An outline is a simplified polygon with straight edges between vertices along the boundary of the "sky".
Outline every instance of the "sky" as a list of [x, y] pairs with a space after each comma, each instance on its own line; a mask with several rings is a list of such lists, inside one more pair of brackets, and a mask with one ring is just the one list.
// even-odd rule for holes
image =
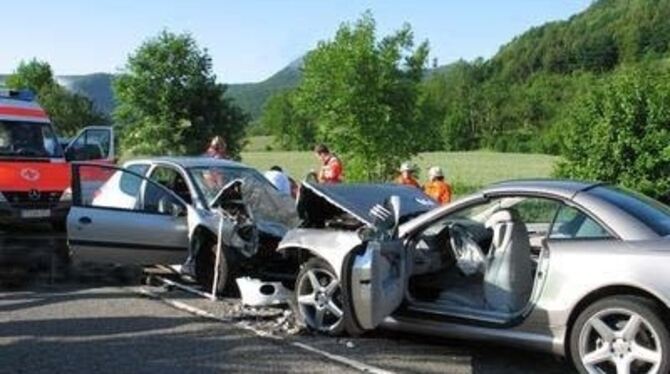
[[331, 39], [339, 25], [345, 21], [355, 21], [365, 10], [371, 10], [377, 22], [379, 35], [386, 35], [408, 22], [414, 31], [416, 41], [429, 40], [432, 58], [437, 58], [440, 65], [462, 58], [468, 60], [478, 57], [490, 58], [502, 45], [529, 28], [549, 21], [564, 19], [587, 8], [592, 0], [281, 0], [58, 0], [3, 1], [1, 9], [3, 36], [0, 46], [0, 73], [11, 73], [21, 60], [36, 58], [49, 62], [57, 75], [103, 72], [115, 73], [122, 70], [129, 55], [146, 40], [165, 29], [174, 32], [188, 32], [212, 55], [214, 71], [220, 81], [228, 83], [257, 82], [267, 78], [315, 46], [321, 40]]

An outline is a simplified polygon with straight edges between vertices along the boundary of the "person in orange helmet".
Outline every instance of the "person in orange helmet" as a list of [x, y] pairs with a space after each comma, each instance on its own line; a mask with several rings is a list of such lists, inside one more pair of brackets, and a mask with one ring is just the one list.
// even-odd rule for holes
[[395, 183], [405, 185], [421, 188], [421, 186], [414, 176], [415, 168], [410, 162], [402, 162], [400, 169], [400, 175], [396, 178]]
[[425, 184], [424, 191], [425, 193], [430, 196], [442, 205], [446, 204], [450, 202], [452, 197], [452, 186], [444, 180], [444, 174], [441, 168], [437, 166], [434, 166], [430, 168], [428, 173], [429, 177], [429, 182]]

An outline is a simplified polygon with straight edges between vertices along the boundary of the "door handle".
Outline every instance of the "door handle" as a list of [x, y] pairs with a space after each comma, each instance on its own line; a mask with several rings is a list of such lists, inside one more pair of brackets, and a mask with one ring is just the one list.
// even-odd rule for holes
[[88, 224], [92, 223], [92, 221], [90, 217], [85, 216], [80, 218], [79, 219], [79, 223], [84, 225], [88, 225]]

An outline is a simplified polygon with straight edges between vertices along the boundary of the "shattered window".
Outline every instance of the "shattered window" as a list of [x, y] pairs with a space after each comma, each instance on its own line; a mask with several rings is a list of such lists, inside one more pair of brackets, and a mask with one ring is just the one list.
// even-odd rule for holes
[[209, 204], [214, 204], [212, 200], [218, 196], [221, 189], [234, 180], [242, 180], [242, 192], [244, 200], [254, 215], [254, 220], [263, 231], [272, 233], [281, 238], [287, 229], [297, 226], [298, 222], [298, 217], [294, 201], [291, 197], [280, 192], [262, 175], [255, 169], [234, 167], [199, 167], [189, 169], [193, 179]]

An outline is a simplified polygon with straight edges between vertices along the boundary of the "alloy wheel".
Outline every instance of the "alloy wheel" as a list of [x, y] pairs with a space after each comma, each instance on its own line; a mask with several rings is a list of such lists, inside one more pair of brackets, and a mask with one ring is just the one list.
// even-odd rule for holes
[[581, 361], [588, 372], [601, 374], [658, 373], [663, 356], [662, 347], [658, 334], [647, 320], [637, 313], [623, 308], [608, 308], [595, 314], [587, 320], [580, 332], [579, 339], [579, 354]]
[[335, 330], [341, 322], [343, 318], [342, 295], [340, 284], [335, 275], [331, 272], [322, 268], [313, 268], [306, 271], [299, 281], [297, 289], [297, 301], [300, 312], [308, 326], [315, 330], [323, 332], [329, 332]]

